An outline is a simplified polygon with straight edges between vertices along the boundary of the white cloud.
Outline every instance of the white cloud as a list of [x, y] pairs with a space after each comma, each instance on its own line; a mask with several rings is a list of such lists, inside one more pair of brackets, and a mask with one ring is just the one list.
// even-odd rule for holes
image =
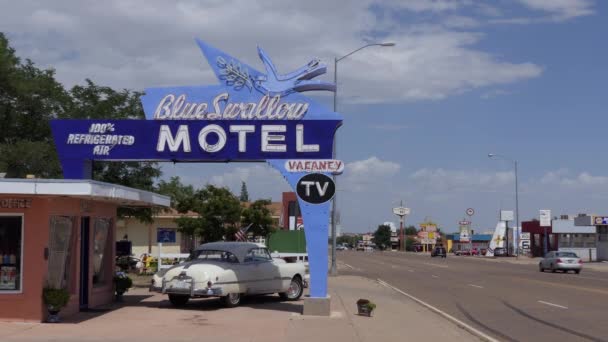
[[345, 164], [343, 180], [339, 179], [338, 187], [348, 191], [352, 191], [356, 192], [365, 190], [371, 188], [378, 188], [385, 184], [391, 177], [398, 173], [401, 167], [399, 164], [391, 161], [384, 161], [374, 156], [367, 159], [353, 162]]
[[577, 175], [571, 175], [570, 171], [566, 169], [558, 169], [560, 170], [550, 171], [543, 175], [540, 180], [540, 183], [545, 185], [564, 186], [573, 189], [589, 187], [603, 186], [608, 185], [608, 176], [595, 176], [585, 171], [581, 172]]
[[576, 17], [590, 15], [594, 13], [593, 6], [593, 2], [589, 0], [518, 0], [519, 2], [532, 9], [547, 12], [556, 20], [564, 20]]
[[[255, 45], [263, 46], [276, 62], [279, 70], [286, 71], [304, 64], [315, 55], [328, 62], [370, 41], [384, 40], [397, 42], [397, 46], [390, 48], [373, 47], [352, 56], [340, 63], [341, 101], [372, 103], [438, 99], [479, 87], [511, 83], [539, 76], [543, 69], [532, 62], [509, 62], [479, 49], [476, 45], [484, 36], [476, 32], [463, 30], [476, 28], [476, 21], [457, 13], [461, 8], [473, 6], [469, 0], [423, 0], [393, 1], [379, 4], [372, 0], [357, 0], [344, 4], [317, 0], [303, 2], [209, 1], [182, 0], [171, 2], [149, 0], [90, 2], [71, 2], [65, 1], [41, 1], [13, 2], [0, 13], [0, 31], [7, 32], [19, 54], [45, 66], [55, 67], [58, 79], [69, 86], [80, 83], [86, 78], [118, 88], [141, 89], [148, 86], [202, 84], [216, 82], [192, 38], [199, 37], [261, 69]], [[413, 13], [434, 12], [427, 22], [414, 23], [389, 15], [376, 15], [377, 7], [387, 12], [404, 11]], [[376, 33], [392, 32], [384, 37]]]

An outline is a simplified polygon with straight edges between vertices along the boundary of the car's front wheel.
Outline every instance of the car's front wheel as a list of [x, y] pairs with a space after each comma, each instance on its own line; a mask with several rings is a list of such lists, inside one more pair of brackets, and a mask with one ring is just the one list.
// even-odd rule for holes
[[183, 306], [189, 301], [189, 297], [190, 296], [169, 294], [169, 301], [170, 301], [172, 305], [179, 307], [179, 306]]
[[239, 305], [241, 301], [241, 294], [239, 293], [231, 293], [227, 295], [222, 297], [222, 301], [224, 305], [225, 306], [230, 308], [231, 307], [235, 307]]
[[279, 293], [279, 297], [280, 296], [282, 300], [292, 301], [296, 301], [297, 300], [302, 296], [303, 292], [303, 284], [301, 279], [299, 276], [295, 276], [291, 281], [289, 289], [285, 292]]

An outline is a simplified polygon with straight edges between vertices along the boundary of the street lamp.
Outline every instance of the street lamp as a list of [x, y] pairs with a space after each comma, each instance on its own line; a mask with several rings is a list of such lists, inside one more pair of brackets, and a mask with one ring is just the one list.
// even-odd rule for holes
[[[388, 47], [396, 46], [394, 42], [386, 42], [384, 43], [372, 43], [364, 45], [341, 57], [334, 57], [334, 80], [335, 88], [333, 100], [333, 108], [334, 112], [337, 112], [337, 94], [338, 84], [337, 80], [338, 70], [338, 62], [365, 48], [373, 46]], [[336, 216], [337, 200], [336, 202], [337, 192], [332, 199], [331, 220], [332, 248], [332, 255], [330, 275], [334, 276], [337, 275], [336, 254]], [[335, 160], [337, 156], [337, 137], [334, 136], [332, 156]], [[334, 174], [333, 179], [336, 184], [336, 177]]]
[[[514, 164], [515, 184], [515, 195], [516, 213], [515, 211], [516, 217], [516, 229], [517, 235], [516, 233], [517, 238], [516, 247], [516, 259], [519, 255], [519, 251], [520, 235], [521, 227], [519, 227], [519, 217], [518, 194], [518, 164], [517, 160], [511, 159], [502, 155], [490, 153], [488, 155], [489, 158], [497, 158], [506, 160], [511, 162]], [[508, 247], [507, 250], [508, 252]]]

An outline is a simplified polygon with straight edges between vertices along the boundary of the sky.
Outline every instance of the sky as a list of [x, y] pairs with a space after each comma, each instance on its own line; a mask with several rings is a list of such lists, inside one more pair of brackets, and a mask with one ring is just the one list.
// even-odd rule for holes
[[[337, 199], [343, 232], [370, 232], [385, 221], [397, 221], [391, 210], [402, 201], [412, 210], [405, 223], [416, 225], [427, 219], [437, 222], [443, 231], [455, 232], [468, 207], [476, 210], [471, 219], [475, 231], [494, 230], [500, 210], [515, 210], [514, 160], [518, 162], [520, 220], [538, 218], [540, 209], [551, 209], [553, 215], [587, 213], [608, 214], [608, 159], [603, 159], [607, 144], [602, 127], [608, 127], [607, 107], [608, 51], [608, 2], [597, 0], [506, 0], [484, 1], [467, 0], [239, 1], [122, 1], [14, 1], [0, 0], [0, 31], [6, 33], [19, 56], [33, 60], [39, 66], [56, 68], [56, 78], [68, 88], [90, 78], [99, 84], [137, 90], [157, 86], [213, 84], [217, 82], [193, 38], [200, 38], [262, 71], [255, 46], [261, 46], [270, 55], [280, 71], [292, 70], [317, 56], [329, 65], [325, 80], [333, 80], [333, 57], [340, 57], [368, 43], [395, 42], [395, 47], [369, 47], [338, 62], [338, 111], [344, 115], [344, 124], [338, 131], [338, 158], [346, 163], [345, 173], [337, 178]], [[263, 163], [219, 164], [162, 164], [164, 177], [180, 176], [183, 181], [200, 188], [208, 183], [228, 187], [238, 194], [242, 180], [246, 182], [251, 198], [269, 198], [280, 202], [281, 192], [291, 190], [278, 172]], [[331, 95], [318, 93], [312, 97], [331, 107]], [[488, 153], [500, 154], [504, 159], [488, 159]]]

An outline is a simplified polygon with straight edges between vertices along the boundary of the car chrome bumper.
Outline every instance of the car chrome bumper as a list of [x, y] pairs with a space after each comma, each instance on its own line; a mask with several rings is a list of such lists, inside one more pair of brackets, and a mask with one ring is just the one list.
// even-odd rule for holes
[[557, 263], [555, 266], [556, 269], [569, 270], [578, 270], [582, 269], [582, 265], [581, 264], [573, 263], [572, 264], [568, 263]]

